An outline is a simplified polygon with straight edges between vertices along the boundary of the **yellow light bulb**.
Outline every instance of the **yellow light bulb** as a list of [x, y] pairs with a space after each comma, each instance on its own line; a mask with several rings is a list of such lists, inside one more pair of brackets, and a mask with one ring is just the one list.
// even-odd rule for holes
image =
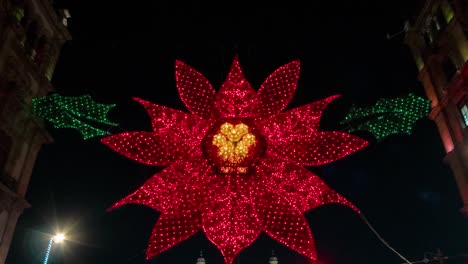
[[248, 154], [251, 146], [255, 144], [256, 142], [255, 136], [249, 133], [249, 128], [246, 124], [240, 123], [234, 126], [227, 122], [221, 125], [219, 133], [214, 136], [212, 141], [213, 145], [218, 146], [218, 155], [223, 161], [228, 162], [232, 164], [237, 164], [243, 161]]

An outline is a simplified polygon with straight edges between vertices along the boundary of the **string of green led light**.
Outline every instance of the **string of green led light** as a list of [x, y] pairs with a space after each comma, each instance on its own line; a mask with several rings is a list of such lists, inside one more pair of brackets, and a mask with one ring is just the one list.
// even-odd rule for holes
[[364, 108], [360, 108], [353, 106], [348, 114], [341, 123], [349, 126], [348, 132], [360, 130], [370, 131], [376, 138], [379, 141], [392, 134], [410, 134], [416, 121], [420, 119], [428, 116], [430, 105], [430, 100], [410, 94], [406, 96], [398, 98], [387, 98], [381, 99], [373, 106]]
[[107, 115], [110, 109], [116, 105], [114, 104], [101, 104], [94, 102], [89, 95], [74, 97], [67, 97], [56, 94], [51, 95], [33, 99], [32, 102], [35, 114], [51, 122], [55, 128], [73, 128], [78, 130], [82, 135], [84, 139], [88, 139], [97, 136], [109, 135], [110, 133], [101, 128], [95, 127], [98, 124], [102, 125], [115, 126], [119, 124], [112, 122], [107, 119]]

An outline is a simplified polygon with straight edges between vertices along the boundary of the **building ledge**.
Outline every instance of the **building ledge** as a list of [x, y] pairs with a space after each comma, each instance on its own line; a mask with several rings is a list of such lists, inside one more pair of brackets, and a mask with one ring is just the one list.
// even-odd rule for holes
[[[26, 201], [24, 197], [19, 196], [18, 194], [7, 187], [7, 186], [0, 182], [0, 190], [1, 196], [5, 197], [8, 202], [11, 206], [10, 208], [19, 212], [21, 212], [25, 209], [31, 207], [31, 205]], [[5, 207], [5, 204], [1, 205]]]

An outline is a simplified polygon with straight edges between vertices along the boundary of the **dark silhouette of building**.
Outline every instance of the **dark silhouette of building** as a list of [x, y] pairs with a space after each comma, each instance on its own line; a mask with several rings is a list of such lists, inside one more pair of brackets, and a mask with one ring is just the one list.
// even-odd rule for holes
[[0, 0], [0, 262], [4, 264], [14, 232], [18, 218], [29, 205], [25, 199], [25, 195], [37, 154], [42, 144], [51, 142], [51, 138], [45, 129], [42, 122], [32, 114], [31, 99], [37, 97], [43, 96], [54, 90], [50, 82], [63, 44], [71, 38], [66, 26], [67, 19], [70, 15], [64, 10], [58, 13], [53, 9], [51, 1], [45, 0]]
[[446, 161], [452, 169], [463, 203], [462, 213], [468, 214], [468, 87], [468, 0], [427, 0], [417, 14], [408, 24], [405, 40], [412, 52], [417, 67], [419, 71], [419, 79], [423, 85], [427, 96], [431, 101], [432, 110], [429, 117], [436, 123], [447, 154]]

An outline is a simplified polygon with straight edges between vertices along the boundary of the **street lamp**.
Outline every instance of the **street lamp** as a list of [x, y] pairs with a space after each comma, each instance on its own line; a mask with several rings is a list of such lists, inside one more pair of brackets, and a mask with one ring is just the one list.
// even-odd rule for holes
[[52, 239], [55, 241], [53, 242], [59, 243], [63, 242], [65, 239], [65, 238], [64, 234], [58, 233], [60, 234], [55, 235]]
[[52, 246], [55, 243], [60, 243], [64, 241], [65, 239], [64, 233], [63, 235], [61, 232], [50, 238], [46, 253], [45, 258], [43, 263], [46, 264], [47, 264]]

